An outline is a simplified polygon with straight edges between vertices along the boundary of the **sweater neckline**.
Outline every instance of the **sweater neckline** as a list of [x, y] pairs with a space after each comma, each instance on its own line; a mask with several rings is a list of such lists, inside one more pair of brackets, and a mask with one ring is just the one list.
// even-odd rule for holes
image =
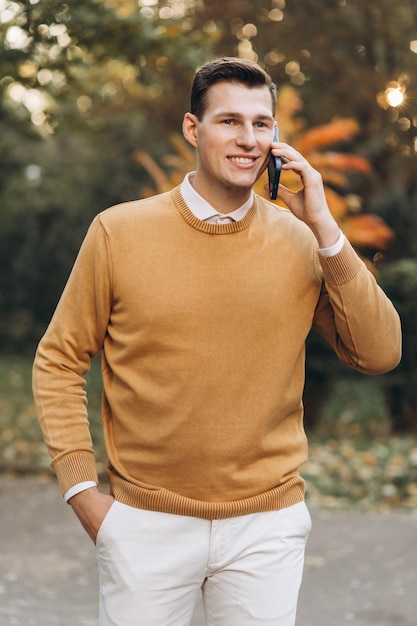
[[185, 201], [180, 191], [180, 186], [178, 186], [172, 190], [172, 196], [176, 207], [188, 224], [197, 229], [208, 234], [217, 235], [230, 234], [244, 230], [252, 223], [256, 213], [256, 202], [255, 198], [251, 207], [246, 214], [241, 220], [224, 224], [214, 224], [201, 220], [192, 213]]

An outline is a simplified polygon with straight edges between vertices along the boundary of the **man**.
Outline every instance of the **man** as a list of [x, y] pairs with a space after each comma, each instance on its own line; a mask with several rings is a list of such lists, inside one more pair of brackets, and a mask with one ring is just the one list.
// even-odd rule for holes
[[[98, 215], [91, 225], [48, 330], [39, 345], [34, 366], [34, 391], [41, 423], [63, 493], [97, 547], [100, 577], [100, 626], [187, 626], [201, 588], [209, 626], [293, 625], [310, 522], [298, 469], [308, 456], [302, 421], [305, 340], [312, 326], [322, 334], [344, 362], [363, 373], [378, 374], [394, 368], [400, 359], [400, 324], [394, 308], [338, 228], [327, 207], [321, 177], [299, 153], [284, 143], [272, 143], [277, 91], [269, 76], [255, 63], [227, 57], [206, 64], [196, 74], [191, 93], [191, 110], [184, 116], [183, 135], [196, 150], [196, 171], [188, 175], [180, 186], [156, 197], [115, 206]], [[84, 381], [92, 356], [102, 353], [104, 427], [111, 495], [100, 493], [88, 425]], [[266, 166], [272, 152], [284, 161], [283, 169], [298, 173], [303, 188], [296, 193], [280, 185], [278, 194], [290, 210], [282, 209], [252, 193], [252, 187]]]

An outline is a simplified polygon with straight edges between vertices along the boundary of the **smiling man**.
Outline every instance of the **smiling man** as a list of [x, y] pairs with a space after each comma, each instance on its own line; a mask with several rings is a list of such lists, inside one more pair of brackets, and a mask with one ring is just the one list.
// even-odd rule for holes
[[[202, 592], [208, 626], [294, 626], [310, 519], [304, 500], [304, 482], [297, 471], [307, 458], [302, 401], [306, 336], [314, 327], [329, 343], [343, 362], [363, 373], [378, 374], [394, 368], [400, 359], [401, 339], [398, 314], [339, 229], [327, 207], [321, 177], [302, 156], [286, 143], [272, 143], [277, 91], [268, 74], [256, 63], [227, 57], [206, 64], [196, 74], [191, 93], [191, 109], [184, 115], [183, 134], [196, 151], [196, 171], [187, 175], [181, 185], [161, 195], [112, 207], [99, 214], [91, 225], [52, 320], [38, 348], [34, 366], [34, 392], [41, 424], [63, 494], [97, 546], [100, 580], [100, 626], [188, 626], [198, 595]], [[83, 381], [92, 357], [101, 352], [103, 382], [103, 420], [111, 495], [99, 491]], [[302, 189], [295, 193], [280, 185], [279, 196], [290, 210], [282, 209], [254, 194], [252, 187], [268, 163], [271, 152], [300, 177]]]
[[271, 92], [264, 86], [255, 86], [250, 89], [250, 98], [248, 98], [248, 87], [239, 83], [222, 81], [211, 86], [206, 96], [206, 106], [204, 114], [187, 113], [184, 119], [183, 128], [184, 136], [196, 148], [197, 160], [197, 170], [193, 180], [195, 190], [210, 201], [221, 213], [227, 213], [237, 208], [249, 198], [252, 187], [266, 166], [270, 155], [272, 134], [274, 123]]

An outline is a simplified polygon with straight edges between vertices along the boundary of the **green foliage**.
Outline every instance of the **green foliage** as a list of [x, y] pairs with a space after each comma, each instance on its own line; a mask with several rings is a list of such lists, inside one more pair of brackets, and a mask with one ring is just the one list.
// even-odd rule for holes
[[[205, 2], [200, 17], [200, 24], [209, 16], [220, 27], [221, 35], [215, 49], [218, 54], [237, 53], [255, 58], [266, 66], [279, 86], [291, 84], [298, 88], [303, 104], [302, 114], [309, 127], [325, 123], [336, 117], [354, 117], [360, 125], [360, 132], [351, 149], [356, 153], [367, 157], [373, 166], [373, 177], [365, 181], [354, 181], [358, 186], [356, 190], [364, 199], [365, 206], [372, 205], [372, 213], [381, 214], [396, 233], [395, 256], [417, 256], [415, 240], [407, 226], [411, 214], [416, 214], [416, 192], [415, 173], [417, 166], [416, 150], [417, 78], [415, 70], [416, 46], [417, 3], [412, 0], [403, 0], [394, 4], [388, 0], [373, 2], [366, 0], [329, 0], [319, 3], [315, 0], [262, 2], [234, 0], [226, 4], [221, 0]], [[404, 100], [400, 107], [389, 107], [384, 93], [393, 82], [404, 90]], [[403, 207], [402, 221], [395, 218], [398, 206]]]
[[[12, 469], [31, 472], [49, 469], [50, 459], [40, 428], [33, 399], [31, 386], [32, 358], [17, 356], [4, 358], [0, 356], [0, 428], [2, 435], [0, 441], [0, 470]], [[95, 359], [89, 372], [86, 377], [90, 426], [100, 472], [104, 472], [106, 462], [101, 421], [101, 376], [99, 359]]]
[[[61, 2], [57, 0], [3, 0], [0, 11], [0, 255], [0, 352], [32, 351], [52, 314], [89, 221], [95, 214], [113, 203], [137, 197], [150, 182], [148, 173], [133, 158], [136, 151], [148, 152], [157, 162], [164, 162], [172, 133], [178, 131], [188, 103], [189, 86], [196, 67], [213, 56], [234, 54], [256, 59], [268, 69], [279, 86], [296, 86], [303, 108], [297, 112], [299, 124], [312, 128], [338, 117], [355, 118], [361, 128], [350, 150], [373, 163], [373, 175], [365, 180], [351, 176], [347, 194], [358, 193], [365, 201], [365, 210], [381, 215], [397, 234], [391, 250], [385, 254], [386, 269], [393, 260], [417, 258], [416, 223], [416, 57], [409, 44], [416, 40], [417, 4], [411, 0], [393, 4], [387, 0], [328, 0], [319, 4], [314, 0], [287, 2], [283, 0], [217, 0], [176, 3], [163, 0], [150, 4], [136, 0], [104, 0]], [[337, 377], [350, 376], [314, 338], [309, 341], [308, 395], [320, 398]], [[402, 107], [389, 107], [383, 94], [393, 80], [406, 92]], [[406, 359], [397, 373], [417, 389], [411, 370], [416, 363]], [[414, 300], [409, 297], [410, 319], [417, 314]], [[399, 403], [392, 418], [399, 421]]]
[[16, 358], [0, 359], [0, 427], [2, 435], [0, 445], [0, 468], [19, 465], [23, 467], [40, 466], [46, 467], [49, 463], [48, 455], [43, 443], [40, 429], [36, 414], [31, 391], [31, 362], [27, 359]]
[[[1, 60], [0, 107], [5, 119], [0, 124], [0, 230], [0, 343], [2, 352], [31, 351], [43, 332], [56, 304], [88, 225], [95, 214], [115, 203], [136, 198], [146, 174], [134, 162], [132, 155], [139, 145], [151, 145], [156, 152], [163, 152], [166, 132], [173, 122], [178, 127], [186, 104], [187, 84], [199, 59], [203, 59], [205, 44], [202, 31], [184, 35], [184, 19], [153, 20], [138, 10], [120, 15], [115, 8], [102, 2], [88, 3], [77, 1], [67, 5], [52, 0], [40, 3], [22, 2], [6, 3], [14, 18], [0, 25], [0, 36], [6, 48]], [[10, 36], [11, 28], [19, 28], [24, 41], [17, 49]], [[158, 123], [154, 122], [156, 100], [159, 108]]]
[[377, 509], [388, 509], [393, 506], [400, 506], [413, 510], [417, 504], [417, 441], [415, 436], [391, 436], [391, 417], [387, 408], [383, 389], [375, 377], [355, 377], [342, 379], [328, 386], [327, 393], [321, 407], [319, 424], [310, 437], [309, 460], [300, 470], [307, 483], [307, 500], [311, 503], [331, 508], [357, 508], [362, 510]]
[[359, 442], [348, 435], [337, 438], [313, 437], [310, 443], [310, 459], [300, 470], [307, 483], [306, 502], [327, 508], [355, 508], [361, 510], [388, 510], [393, 507], [402, 507], [414, 512], [417, 504], [417, 442], [415, 437], [387, 437]]
[[317, 435], [339, 438], [346, 436], [357, 441], [359, 445], [376, 438], [385, 436], [390, 433], [390, 419], [385, 402], [384, 393], [376, 377], [354, 376], [350, 379], [342, 378], [332, 384], [322, 405], [320, 423], [316, 431]]
[[[56, 305], [90, 221], [99, 211], [117, 202], [134, 198], [138, 192], [132, 172], [133, 164], [129, 154], [118, 141], [118, 133], [110, 132], [99, 136], [93, 144], [80, 133], [56, 136], [50, 141], [34, 146], [22, 156], [19, 170], [8, 178], [0, 195], [3, 200], [3, 211], [0, 215], [0, 314], [0, 340], [3, 351], [13, 352], [32, 351], [37, 340], [43, 332]], [[29, 177], [33, 167], [35, 179]]]
[[401, 318], [403, 334], [403, 358], [397, 369], [384, 377], [384, 387], [394, 430], [398, 432], [417, 432], [417, 326], [416, 322], [417, 302], [417, 259], [403, 259], [390, 264], [383, 268], [381, 279], [382, 285], [393, 301]]

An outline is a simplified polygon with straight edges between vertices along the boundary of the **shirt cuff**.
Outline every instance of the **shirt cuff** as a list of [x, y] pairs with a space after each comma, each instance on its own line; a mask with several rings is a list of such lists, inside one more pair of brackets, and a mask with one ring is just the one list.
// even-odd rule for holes
[[339, 238], [335, 244], [333, 246], [325, 248], [319, 248], [318, 251], [320, 255], [327, 257], [333, 256], [339, 253], [343, 247], [343, 246], [345, 242], [345, 236], [341, 231]]
[[64, 499], [67, 503], [69, 499], [81, 492], [93, 487], [97, 487], [97, 483], [94, 481], [85, 481], [80, 483], [79, 483], [70, 488], [64, 495]]

